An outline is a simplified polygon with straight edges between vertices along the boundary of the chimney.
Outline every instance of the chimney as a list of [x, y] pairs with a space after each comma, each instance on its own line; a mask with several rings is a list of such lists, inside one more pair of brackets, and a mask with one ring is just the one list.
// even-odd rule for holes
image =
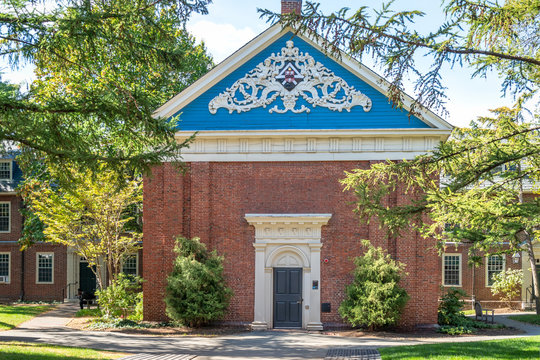
[[282, 0], [281, 3], [281, 14], [283, 15], [291, 13], [295, 13], [299, 15], [301, 14], [302, 4], [302, 0]]

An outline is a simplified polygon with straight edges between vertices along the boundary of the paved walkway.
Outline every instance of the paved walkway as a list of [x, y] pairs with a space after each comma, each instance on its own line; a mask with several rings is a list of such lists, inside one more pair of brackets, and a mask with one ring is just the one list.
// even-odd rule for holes
[[[77, 304], [62, 304], [57, 309], [24, 323], [18, 328], [8, 331], [0, 332], [0, 341], [22, 341], [120, 351], [133, 354], [146, 354], [151, 355], [170, 354], [197, 355], [197, 360], [202, 359], [322, 359], [329, 349], [374, 349], [380, 347], [432, 343], [492, 340], [491, 336], [482, 336], [439, 338], [383, 337], [369, 336], [358, 338], [353, 338], [316, 334], [299, 331], [280, 331], [248, 332], [232, 335], [208, 337], [182, 336], [184, 337], [145, 336], [106, 332], [79, 331], [64, 327], [77, 309]], [[496, 337], [501, 339], [535, 335], [540, 335], [540, 327], [516, 322], [508, 319], [503, 315], [496, 315], [495, 320], [525, 330], [527, 334]]]

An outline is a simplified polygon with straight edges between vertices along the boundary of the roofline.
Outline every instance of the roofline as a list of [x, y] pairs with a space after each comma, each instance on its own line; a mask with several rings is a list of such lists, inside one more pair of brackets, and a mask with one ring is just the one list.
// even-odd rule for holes
[[[154, 116], [167, 118], [175, 114], [202, 94], [255, 56], [270, 43], [276, 40], [288, 32], [293, 32], [298, 37], [305, 41], [339, 64], [387, 97], [390, 83], [371, 69], [342, 51], [338, 49], [341, 59], [325, 52], [324, 47], [325, 40], [318, 35], [315, 39], [301, 34], [296, 34], [296, 30], [288, 26], [284, 27], [280, 23], [276, 23], [250, 41], [227, 58], [194, 83], [168, 101], [154, 112]], [[451, 130], [455, 127], [429, 109], [422, 107], [418, 112], [418, 117], [429, 125], [439, 129]], [[404, 99], [404, 108], [409, 112], [414, 102], [413, 98], [404, 92], [402, 92]]]

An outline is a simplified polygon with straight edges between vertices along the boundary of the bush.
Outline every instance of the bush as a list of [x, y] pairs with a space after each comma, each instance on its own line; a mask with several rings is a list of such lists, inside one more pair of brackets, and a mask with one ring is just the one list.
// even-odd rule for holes
[[142, 301], [142, 292], [139, 291], [143, 280], [139, 277], [127, 276], [121, 272], [116, 279], [105, 289], [96, 291], [96, 294], [98, 298], [98, 303], [105, 318], [121, 318], [126, 319], [132, 315]]
[[461, 289], [454, 288], [450, 288], [447, 292], [442, 298], [438, 310], [438, 324], [441, 325], [462, 326], [466, 318], [462, 311], [464, 304], [462, 298], [466, 296], [466, 293]]
[[409, 298], [405, 290], [398, 285], [403, 273], [404, 265], [394, 260], [380, 248], [376, 248], [365, 239], [361, 244], [368, 249], [364, 256], [354, 258], [355, 269], [353, 283], [346, 287], [346, 296], [339, 308], [339, 313], [342, 318], [354, 326], [361, 326], [373, 329], [396, 324], [399, 320], [401, 313]]
[[494, 281], [491, 288], [492, 295], [499, 295], [502, 301], [507, 303], [508, 307], [512, 306], [511, 300], [516, 297], [520, 294], [521, 288], [523, 281], [523, 270], [512, 270], [510, 269], [494, 275], [493, 278]]
[[455, 335], [472, 334], [475, 330], [476, 329], [464, 326], [456, 326], [442, 325], [438, 330], [438, 332], [443, 333], [445, 333], [451, 335]]
[[199, 327], [211, 321], [222, 318], [226, 311], [232, 292], [225, 284], [223, 273], [223, 257], [218, 256], [216, 252], [208, 252], [205, 245], [201, 243], [198, 238], [189, 239], [179, 236], [176, 241], [175, 251], [178, 255], [175, 261], [173, 270], [167, 280], [166, 295], [165, 299], [167, 315], [172, 319], [190, 327]]

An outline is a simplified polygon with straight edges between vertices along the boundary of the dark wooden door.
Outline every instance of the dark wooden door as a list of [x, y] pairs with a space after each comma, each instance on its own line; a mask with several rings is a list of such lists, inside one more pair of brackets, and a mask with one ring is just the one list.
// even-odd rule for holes
[[274, 328], [302, 328], [302, 268], [274, 268]]
[[96, 288], [96, 277], [94, 273], [90, 267], [89, 267], [87, 262], [82, 262], [82, 260], [79, 264], [79, 272], [80, 276], [79, 281], [79, 288], [84, 292], [95, 292]]

